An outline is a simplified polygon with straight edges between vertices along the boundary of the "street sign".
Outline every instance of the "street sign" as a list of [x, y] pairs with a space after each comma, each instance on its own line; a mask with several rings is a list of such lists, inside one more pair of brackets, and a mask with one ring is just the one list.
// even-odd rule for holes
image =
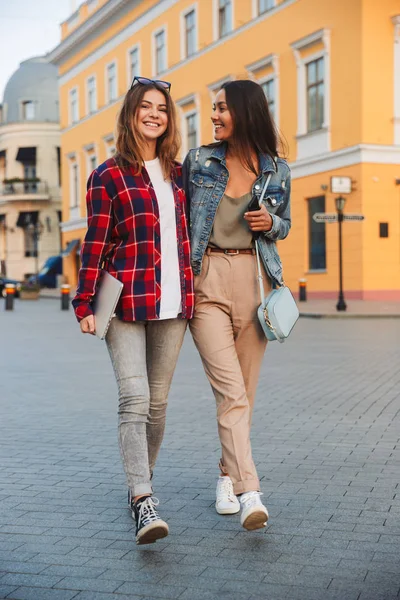
[[[318, 223], [328, 222], [329, 223], [333, 223], [338, 221], [338, 217], [337, 213], [315, 213], [313, 216], [313, 220]], [[342, 216], [344, 221], [361, 221], [365, 219], [364, 215], [354, 214], [346, 214]]]
[[354, 214], [345, 214], [344, 217], [344, 221], [361, 221], [365, 219], [364, 215]]
[[331, 192], [337, 194], [347, 194], [351, 193], [351, 177], [345, 176], [340, 177], [338, 176], [331, 176]]
[[313, 220], [318, 223], [327, 222], [336, 222], [338, 221], [338, 217], [336, 213], [315, 213], [313, 216]]

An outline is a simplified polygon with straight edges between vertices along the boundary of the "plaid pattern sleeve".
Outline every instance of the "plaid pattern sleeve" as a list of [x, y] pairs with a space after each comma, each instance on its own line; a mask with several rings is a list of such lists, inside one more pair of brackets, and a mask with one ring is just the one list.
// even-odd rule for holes
[[[139, 175], [131, 168], [120, 169], [113, 157], [98, 167], [89, 178], [87, 196], [88, 228], [81, 250], [81, 267], [76, 295], [72, 302], [78, 321], [93, 313], [92, 305], [100, 272], [102, 267], [124, 284], [117, 310], [118, 317], [125, 321], [144, 321], [158, 319], [160, 314], [161, 294], [161, 271], [162, 267], [160, 222], [157, 197], [145, 167]], [[185, 194], [183, 189], [181, 164], [176, 163], [171, 173], [171, 183], [174, 195], [176, 218], [176, 236], [178, 248], [182, 306], [181, 318], [190, 319], [193, 315], [194, 300], [193, 277], [190, 261], [190, 253]]]
[[86, 201], [87, 205], [87, 217], [88, 227], [81, 251], [81, 266], [77, 291], [73, 304], [78, 321], [93, 313], [91, 304], [93, 300], [99, 275], [110, 241], [112, 225], [112, 202], [98, 172], [95, 170], [88, 180]]

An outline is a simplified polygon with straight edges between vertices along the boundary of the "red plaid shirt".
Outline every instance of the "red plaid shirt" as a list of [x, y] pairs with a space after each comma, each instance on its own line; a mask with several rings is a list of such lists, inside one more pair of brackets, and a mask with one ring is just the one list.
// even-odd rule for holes
[[[123, 169], [118, 167], [114, 158], [110, 158], [97, 168], [89, 178], [87, 188], [87, 208], [88, 228], [81, 251], [81, 267], [76, 295], [72, 302], [78, 321], [93, 313], [92, 305], [101, 269], [105, 269], [124, 284], [117, 310], [118, 317], [125, 321], [145, 321], [159, 318], [161, 294], [161, 236], [158, 204], [154, 188], [144, 167], [140, 176], [135, 174], [132, 168]], [[171, 173], [171, 178], [175, 202], [176, 226], [182, 302], [182, 318], [189, 319], [193, 316], [194, 299], [193, 276], [190, 261], [190, 249], [186, 213], [186, 201], [182, 183], [182, 167], [177, 162]]]

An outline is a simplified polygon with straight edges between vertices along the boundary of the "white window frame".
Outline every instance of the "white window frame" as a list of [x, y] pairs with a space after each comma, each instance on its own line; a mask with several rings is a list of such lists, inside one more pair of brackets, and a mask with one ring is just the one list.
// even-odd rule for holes
[[[278, 55], [274, 54], [271, 54], [247, 66], [246, 69], [250, 78], [261, 85], [267, 81], [274, 80], [275, 86], [275, 108], [274, 121], [277, 127], [279, 127], [280, 119], [280, 83], [279, 60]], [[257, 71], [267, 68], [272, 68], [272, 73], [260, 78], [257, 78]]]
[[88, 178], [91, 174], [94, 169], [95, 168], [92, 168], [91, 162], [94, 157], [96, 165], [97, 167], [97, 155], [98, 157], [97, 149], [95, 145], [96, 144], [90, 144], [86, 146], [85, 145], [84, 149], [86, 157], [86, 177]]
[[208, 85], [208, 89], [211, 101], [213, 103], [218, 92], [223, 84], [235, 80], [235, 78], [233, 75], [229, 75]]
[[[297, 120], [298, 124], [297, 135], [297, 160], [313, 156], [317, 156], [330, 151], [331, 146], [330, 133], [331, 120], [330, 109], [331, 86], [330, 83], [330, 31], [327, 29], [322, 29], [303, 38], [291, 44], [295, 56], [297, 68]], [[307, 123], [307, 64], [320, 58], [324, 58], [324, 121], [321, 128], [315, 131], [308, 132]], [[322, 41], [324, 48], [306, 56], [300, 55], [302, 51]]]
[[[34, 121], [37, 114], [36, 107], [37, 103], [33, 100], [23, 100], [21, 103], [21, 111], [22, 119], [25, 121]], [[27, 119], [25, 113], [25, 109], [27, 104], [29, 104], [33, 106], [33, 118]]]
[[[86, 115], [90, 115], [94, 114], [97, 110], [98, 106], [97, 99], [97, 77], [94, 73], [86, 78]], [[90, 111], [89, 94], [89, 82], [92, 78], [94, 81], [94, 107], [93, 111]]]
[[[70, 220], [80, 217], [80, 167], [78, 157], [75, 153], [67, 154], [69, 165], [69, 204]], [[74, 189], [74, 168], [76, 168], [77, 183], [76, 198], [73, 193]], [[71, 203], [72, 199], [74, 199], [74, 203]]]
[[[105, 66], [105, 93], [106, 105], [110, 104], [114, 102], [118, 99], [118, 74], [117, 59], [113, 59], [112, 61], [108, 62]], [[115, 69], [115, 82], [116, 94], [115, 98], [111, 99], [110, 96], [108, 72], [110, 67], [114, 65]]]
[[222, 40], [229, 36], [234, 30], [234, 21], [235, 23], [234, 14], [234, 10], [235, 8], [234, 4], [234, 0], [231, 0], [231, 22], [230, 29], [228, 33], [221, 37], [219, 35], [219, 0], [213, 0], [213, 33], [214, 41]]
[[[166, 24], [156, 29], [158, 30], [153, 31], [152, 36], [152, 69], [153, 77], [157, 77], [161, 74], [168, 70], [168, 37], [167, 26]], [[156, 37], [162, 32], [164, 32], [165, 46], [164, 44], [165, 54], [165, 68], [160, 71], [157, 70], [157, 48]]]
[[[188, 136], [187, 123], [186, 118], [195, 114], [197, 119], [196, 128], [196, 147], [201, 146], [201, 140], [200, 119], [201, 115], [199, 98], [197, 94], [192, 94], [177, 101], [176, 104], [180, 113], [181, 120], [182, 156], [185, 157], [188, 151], [187, 136]], [[190, 110], [186, 110], [186, 107], [193, 104], [196, 107]]]
[[[198, 37], [198, 7], [197, 2], [187, 7], [180, 15], [180, 48], [181, 60], [184, 60], [188, 58], [192, 58], [197, 53], [199, 48]], [[195, 46], [194, 53], [190, 55], [187, 55], [186, 50], [186, 16], [192, 12], [196, 13], [195, 14], [195, 29], [194, 27], [195, 35]]]
[[115, 153], [115, 149], [116, 150], [114, 134], [112, 133], [102, 137], [105, 145], [105, 149], [107, 158], [111, 158], [113, 155], [113, 149]]
[[271, 13], [277, 6], [277, 0], [273, 0], [273, 7], [264, 12], [260, 13], [259, 10], [259, 0], [252, 0], [252, 4], [253, 18], [262, 17], [266, 15]]
[[[78, 86], [75, 86], [69, 90], [68, 95], [68, 119], [69, 125], [74, 125], [79, 122], [80, 118], [79, 109], [79, 90]], [[76, 120], [73, 120], [72, 108], [72, 104], [71, 97], [73, 93], [76, 93], [76, 110], [77, 116]]]
[[138, 43], [128, 48], [127, 53], [127, 84], [126, 88], [129, 89], [132, 83], [133, 79], [132, 75], [131, 74], [131, 54], [134, 50], [135, 51], [137, 52], [138, 62], [138, 66], [139, 76], [141, 73], [141, 47], [140, 43]]
[[392, 19], [394, 26], [394, 118], [394, 122], [393, 143], [396, 145], [400, 145], [400, 15], [395, 15]]

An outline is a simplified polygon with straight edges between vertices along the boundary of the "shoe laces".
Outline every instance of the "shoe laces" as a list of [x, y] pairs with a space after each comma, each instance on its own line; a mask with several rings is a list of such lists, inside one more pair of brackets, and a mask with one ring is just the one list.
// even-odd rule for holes
[[140, 504], [139, 511], [139, 521], [146, 525], [157, 520], [160, 518], [157, 512], [156, 508], [159, 504], [159, 500], [154, 497], [148, 497]]
[[245, 508], [249, 508], [255, 505], [261, 504], [260, 497], [263, 493], [256, 491], [250, 491], [252, 492], [247, 492], [243, 494], [240, 498], [240, 502]]
[[232, 502], [236, 500], [236, 496], [233, 491], [233, 485], [231, 479], [223, 478], [222, 477], [219, 481], [219, 492], [227, 496], [228, 500]]

